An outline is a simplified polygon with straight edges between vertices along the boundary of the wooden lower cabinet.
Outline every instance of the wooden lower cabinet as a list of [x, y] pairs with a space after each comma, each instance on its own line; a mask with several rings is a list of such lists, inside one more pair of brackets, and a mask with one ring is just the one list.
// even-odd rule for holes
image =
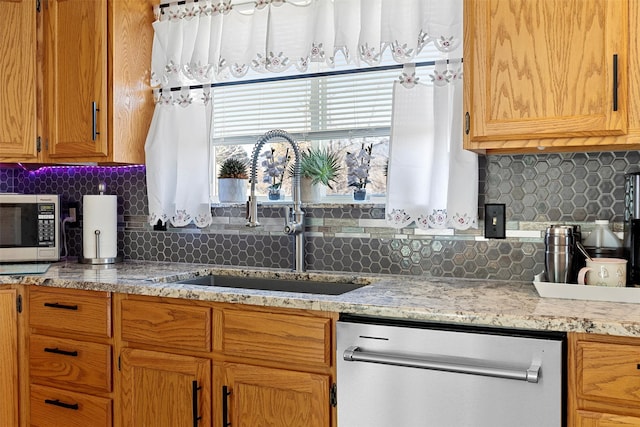
[[608, 336], [592, 334], [572, 333], [569, 337], [568, 386], [568, 427], [607, 427], [640, 426], [640, 339], [636, 338]]
[[232, 363], [223, 363], [222, 366], [216, 366], [214, 370], [214, 393], [220, 401], [219, 407], [227, 409], [221, 415], [220, 423], [214, 424], [218, 427], [230, 426], [241, 427], [270, 426], [290, 426], [325, 427], [330, 425], [329, 396], [330, 379], [328, 375], [323, 375]]
[[113, 399], [112, 314], [111, 293], [103, 292], [30, 286], [28, 292], [27, 312], [29, 328], [27, 342], [28, 346], [29, 394], [29, 425], [36, 427], [83, 427], [87, 426], [106, 427], [113, 426]]
[[302, 310], [261, 307], [245, 305], [126, 295], [116, 295], [114, 316], [119, 367], [116, 376], [116, 392], [117, 398], [116, 425], [126, 427], [161, 426], [238, 427], [335, 427], [336, 412], [331, 397], [335, 380], [334, 346], [335, 314]]
[[210, 360], [203, 358], [137, 349], [125, 348], [121, 355], [121, 394], [122, 426], [141, 427], [180, 427], [207, 426], [211, 425], [211, 371]]
[[13, 289], [0, 289], [0, 420], [4, 426], [18, 426], [19, 385], [18, 358], [18, 326], [16, 304], [17, 291]]

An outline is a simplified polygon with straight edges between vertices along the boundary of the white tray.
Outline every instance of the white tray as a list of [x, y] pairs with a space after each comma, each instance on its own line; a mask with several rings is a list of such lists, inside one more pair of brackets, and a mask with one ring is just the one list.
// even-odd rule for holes
[[538, 293], [541, 297], [571, 299], [617, 302], [634, 303], [640, 303], [640, 288], [622, 287], [589, 286], [585, 285], [558, 283], [533, 281], [534, 285]]

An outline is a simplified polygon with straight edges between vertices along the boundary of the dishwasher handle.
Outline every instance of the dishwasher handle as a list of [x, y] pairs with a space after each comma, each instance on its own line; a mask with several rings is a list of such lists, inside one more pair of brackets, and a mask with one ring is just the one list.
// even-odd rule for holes
[[345, 361], [354, 362], [364, 362], [398, 366], [433, 370], [485, 376], [524, 381], [532, 383], [537, 383], [540, 375], [541, 363], [534, 360], [528, 369], [518, 370], [513, 369], [484, 366], [477, 366], [457, 363], [453, 362], [441, 361], [399, 356], [376, 352], [370, 352], [362, 351], [358, 346], [351, 346], [344, 351], [343, 357]]

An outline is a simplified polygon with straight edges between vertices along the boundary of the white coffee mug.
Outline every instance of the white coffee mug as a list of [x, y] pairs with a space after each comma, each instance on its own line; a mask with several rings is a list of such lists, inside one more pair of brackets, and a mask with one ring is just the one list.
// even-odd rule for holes
[[627, 260], [616, 258], [594, 258], [591, 260], [586, 260], [586, 266], [579, 271], [578, 278], [578, 283], [584, 285], [592, 285], [614, 287], [622, 287], [626, 286], [626, 282]]

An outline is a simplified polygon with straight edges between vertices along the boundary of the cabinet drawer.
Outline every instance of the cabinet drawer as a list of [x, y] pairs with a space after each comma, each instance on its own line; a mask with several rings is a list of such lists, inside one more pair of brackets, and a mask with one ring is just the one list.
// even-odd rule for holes
[[211, 308], [204, 307], [133, 300], [123, 300], [121, 306], [122, 328], [122, 340], [152, 345], [160, 347], [177, 348], [207, 352], [211, 350]]
[[223, 313], [222, 329], [222, 347], [225, 354], [288, 363], [297, 363], [329, 366], [331, 362], [330, 350], [331, 328], [331, 320], [327, 319], [294, 315], [226, 310]]
[[578, 373], [577, 371], [578, 393], [579, 398], [585, 398], [622, 401], [637, 405], [640, 401], [640, 346], [619, 344], [579, 341], [577, 347]]
[[630, 416], [596, 412], [582, 411], [577, 411], [575, 426], [578, 427], [608, 427], [612, 426], [619, 427], [636, 427], [640, 425], [640, 418]]
[[111, 391], [111, 349], [109, 345], [35, 335], [31, 335], [30, 340], [29, 359], [30, 373], [32, 381], [40, 383], [85, 391], [96, 390], [106, 392]]
[[101, 292], [49, 288], [45, 289], [31, 286], [29, 300], [30, 327], [35, 328], [65, 332], [87, 334], [102, 337], [111, 337], [111, 298], [109, 293]]
[[36, 385], [31, 385], [30, 410], [31, 426], [44, 427], [82, 427], [86, 426], [99, 427], [112, 425], [112, 401], [108, 399]]

